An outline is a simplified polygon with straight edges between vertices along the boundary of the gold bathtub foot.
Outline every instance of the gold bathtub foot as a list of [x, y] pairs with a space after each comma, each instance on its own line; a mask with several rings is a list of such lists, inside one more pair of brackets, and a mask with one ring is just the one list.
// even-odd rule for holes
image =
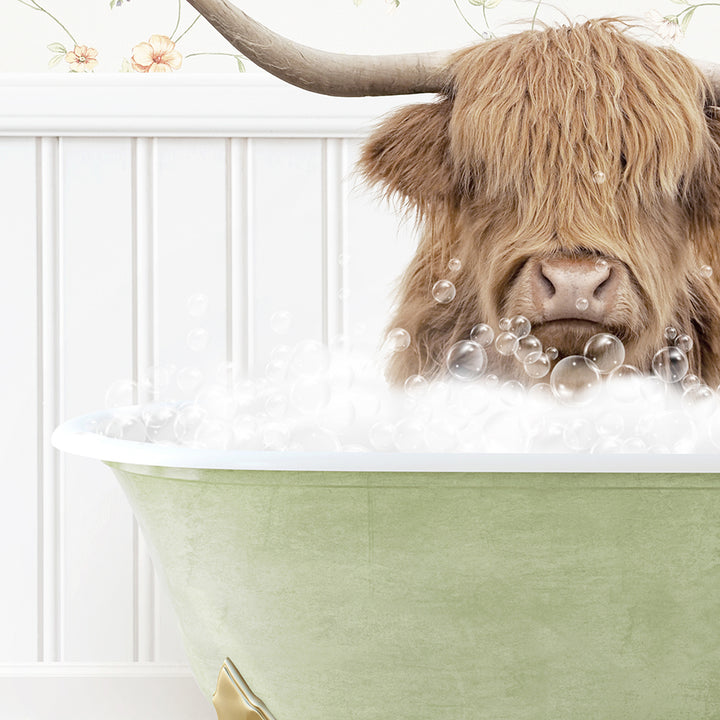
[[255, 696], [230, 659], [226, 658], [225, 662], [220, 672], [216, 689], [212, 699], [217, 713], [218, 720], [274, 720], [272, 715], [261, 700]]

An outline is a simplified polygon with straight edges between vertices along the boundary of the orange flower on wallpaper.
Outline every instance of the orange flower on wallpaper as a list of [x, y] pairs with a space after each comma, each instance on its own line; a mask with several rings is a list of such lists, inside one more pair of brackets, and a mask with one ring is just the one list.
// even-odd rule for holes
[[134, 47], [131, 59], [133, 68], [137, 72], [169, 72], [179, 69], [182, 63], [182, 55], [175, 48], [175, 43], [168, 37], [164, 35], [152, 35], [147, 42], [140, 43]]
[[92, 71], [98, 64], [97, 56], [98, 52], [96, 49], [85, 46], [80, 46], [76, 45], [72, 51], [68, 52], [65, 56], [65, 60], [69, 65], [71, 71], [80, 72], [85, 72]]

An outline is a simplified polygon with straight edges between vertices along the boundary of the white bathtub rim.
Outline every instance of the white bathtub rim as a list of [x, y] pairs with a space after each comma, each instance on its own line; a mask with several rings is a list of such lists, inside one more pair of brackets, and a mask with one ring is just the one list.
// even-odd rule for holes
[[190, 469], [337, 472], [442, 472], [601, 473], [720, 473], [720, 454], [591, 454], [569, 453], [562, 454], [524, 453], [419, 453], [256, 451], [204, 449], [114, 439], [86, 430], [93, 424], [107, 418], [111, 411], [101, 410], [68, 420], [54, 431], [51, 441], [54, 447], [66, 453], [103, 461], [133, 465]]

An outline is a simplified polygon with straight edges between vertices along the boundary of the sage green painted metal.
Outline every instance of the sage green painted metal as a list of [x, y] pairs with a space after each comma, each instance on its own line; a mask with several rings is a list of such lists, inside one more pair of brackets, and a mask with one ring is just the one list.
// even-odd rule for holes
[[350, 473], [173, 470], [112, 464], [162, 567], [180, 617], [194, 670], [203, 690], [210, 696], [225, 656], [232, 658], [248, 684], [278, 720], [435, 720], [441, 716], [461, 720], [701, 720], [720, 717], [720, 476], [708, 475], [609, 475]]

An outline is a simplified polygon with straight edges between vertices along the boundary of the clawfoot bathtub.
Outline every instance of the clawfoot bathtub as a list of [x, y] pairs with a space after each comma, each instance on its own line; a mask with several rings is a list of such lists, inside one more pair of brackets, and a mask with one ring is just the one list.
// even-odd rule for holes
[[101, 459], [112, 468], [128, 497], [172, 595], [197, 681], [209, 698], [214, 694], [220, 720], [425, 720], [451, 716], [457, 720], [640, 720], [706, 720], [720, 716], [720, 474], [717, 456], [415, 455], [215, 452], [113, 440], [84, 431], [93, 418], [84, 417], [61, 426], [53, 440], [60, 449]]

